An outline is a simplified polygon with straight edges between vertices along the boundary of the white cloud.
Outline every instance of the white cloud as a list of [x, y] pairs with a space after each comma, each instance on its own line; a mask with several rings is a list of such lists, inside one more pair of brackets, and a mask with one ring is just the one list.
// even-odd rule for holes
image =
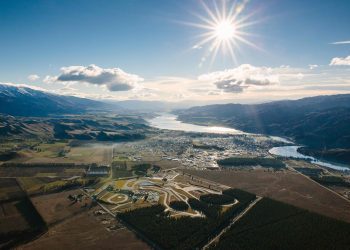
[[57, 81], [57, 77], [48, 75], [46, 75], [43, 80], [44, 83], [48, 84], [52, 84], [56, 82]]
[[29, 81], [31, 81], [32, 82], [37, 80], [41, 78], [36, 74], [32, 74], [27, 77]]
[[344, 58], [338, 57], [333, 58], [330, 63], [331, 66], [342, 66], [340, 65], [346, 66], [350, 66], [350, 56], [348, 56]]
[[346, 44], [350, 44], [350, 40], [346, 41], [339, 41], [331, 43], [331, 44], [336, 45]]
[[316, 64], [309, 64], [308, 67], [309, 65], [309, 69], [313, 70], [314, 69], [318, 67], [320, 67]]
[[102, 68], [92, 64], [86, 67], [84, 66], [76, 66], [62, 67], [61, 69], [62, 73], [57, 77], [57, 81], [64, 82], [83, 82], [92, 84], [99, 85], [106, 87], [109, 91], [126, 91], [135, 88], [137, 84], [145, 80], [137, 75], [127, 73], [119, 68]]
[[[279, 74], [275, 72], [273, 68], [265, 67], [256, 67], [249, 64], [243, 64], [235, 68], [222, 71], [218, 71], [207, 74], [202, 75], [198, 77], [198, 80], [211, 81], [215, 84], [217, 88], [222, 90], [225, 92], [241, 92], [245, 89], [251, 86], [263, 86], [277, 84], [279, 83]], [[284, 70], [288, 68], [283, 68]]]

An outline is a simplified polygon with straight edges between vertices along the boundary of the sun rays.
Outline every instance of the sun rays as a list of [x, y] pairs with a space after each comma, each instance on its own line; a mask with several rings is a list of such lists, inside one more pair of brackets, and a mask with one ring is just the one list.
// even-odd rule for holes
[[[243, 11], [248, 0], [239, 1], [233, 1], [222, 0], [220, 1], [212, 1], [210, 6], [203, 1], [201, 1], [202, 6], [205, 11], [205, 16], [194, 13], [193, 14], [201, 21], [197, 23], [187, 23], [187, 24], [203, 30], [203, 33], [199, 35], [197, 43], [192, 47], [197, 48], [205, 47], [207, 51], [201, 60], [200, 66], [207, 60], [207, 56], [211, 58], [211, 64], [216, 60], [217, 54], [221, 51], [224, 56], [229, 55], [232, 60], [237, 63], [236, 55], [239, 50], [239, 46], [241, 43], [257, 48], [255, 44], [249, 41], [247, 37], [253, 35], [243, 30], [247, 27], [256, 23], [256, 21], [250, 21], [253, 14], [247, 15], [243, 15]], [[217, 3], [220, 3], [219, 7]]]

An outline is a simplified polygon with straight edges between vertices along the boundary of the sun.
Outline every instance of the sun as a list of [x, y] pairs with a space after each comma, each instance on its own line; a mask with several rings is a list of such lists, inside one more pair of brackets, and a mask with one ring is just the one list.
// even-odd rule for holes
[[223, 41], [233, 39], [236, 35], [236, 29], [235, 24], [230, 22], [227, 20], [223, 20], [215, 26], [215, 35], [218, 39]]
[[258, 49], [252, 42], [248, 41], [247, 37], [253, 35], [243, 30], [257, 22], [258, 21], [249, 21], [253, 14], [247, 15], [243, 15], [243, 11], [248, 1], [244, 0], [240, 2], [234, 1], [221, 0], [221, 6], [216, 5], [218, 1], [213, 1], [213, 5], [209, 7], [204, 1], [201, 1], [204, 10], [207, 15], [205, 16], [194, 13], [193, 14], [200, 19], [201, 23], [185, 23], [206, 31], [199, 35], [199, 41], [192, 48], [198, 48], [207, 47], [206, 54], [202, 57], [201, 64], [206, 61], [207, 57], [211, 55], [211, 63], [213, 63], [219, 51], [221, 51], [224, 56], [229, 55], [237, 64], [236, 55], [239, 50], [239, 44], [243, 43]]

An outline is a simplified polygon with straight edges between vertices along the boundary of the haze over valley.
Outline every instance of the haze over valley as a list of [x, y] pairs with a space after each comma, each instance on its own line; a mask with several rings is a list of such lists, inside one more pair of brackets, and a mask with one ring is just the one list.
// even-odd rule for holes
[[348, 30], [350, 3], [346, 1], [295, 1], [219, 0], [71, 1], [65, 0], [39, 1], [0, 1], [0, 67], [0, 249], [267, 249], [348, 249], [350, 245], [350, 46]]

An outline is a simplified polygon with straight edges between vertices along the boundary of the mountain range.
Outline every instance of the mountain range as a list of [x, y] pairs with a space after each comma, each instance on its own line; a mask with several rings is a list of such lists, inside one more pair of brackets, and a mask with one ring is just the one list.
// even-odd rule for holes
[[276, 101], [262, 104], [249, 105], [233, 104], [212, 105], [197, 107], [176, 111], [179, 120], [188, 122], [204, 124], [218, 124], [236, 128], [248, 132], [282, 136], [291, 138], [300, 143], [316, 149], [350, 148], [350, 94], [310, 97], [297, 100]]
[[38, 90], [24, 86], [18, 85], [18, 86], [7, 84], [0, 84], [0, 113], [17, 116], [47, 116], [51, 114], [73, 114], [82, 113], [91, 110], [100, 110], [108, 108], [112, 108], [113, 104], [108, 104], [101, 102], [88, 99], [71, 96], [58, 95], [46, 91]]
[[[350, 94], [338, 95], [309, 97], [297, 100], [276, 101], [262, 104], [219, 104], [193, 107], [174, 111], [178, 116], [179, 120], [197, 124], [214, 125], [221, 125], [236, 128], [247, 132], [281, 136], [290, 138], [301, 144], [308, 146], [308, 154], [326, 155], [331, 158], [335, 151], [337, 156], [350, 153]], [[5, 115], [1, 118], [9, 123], [10, 118], [5, 116], [44, 117], [55, 115], [74, 114], [84, 114], [91, 111], [110, 111], [129, 112], [128, 110], [143, 112], [152, 112], [187, 107], [185, 103], [176, 104], [167, 102], [155, 101], [139, 101], [135, 100], [114, 102], [105, 102], [70, 96], [60, 95], [41, 90], [35, 89], [23, 85], [0, 84], [0, 114]], [[10, 133], [16, 133], [16, 129], [12, 128]]]

